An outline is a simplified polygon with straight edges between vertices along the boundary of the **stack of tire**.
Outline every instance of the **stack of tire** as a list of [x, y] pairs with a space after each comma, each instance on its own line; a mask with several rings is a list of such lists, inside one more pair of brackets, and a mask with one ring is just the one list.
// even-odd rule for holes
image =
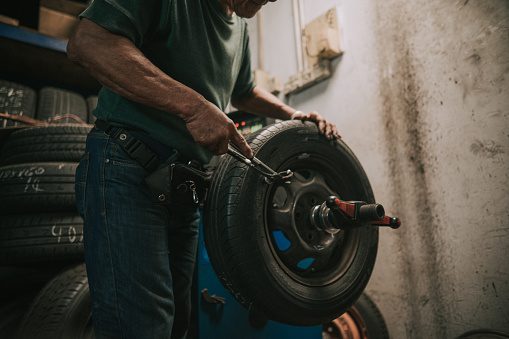
[[6, 264], [76, 258], [82, 256], [82, 221], [77, 213], [74, 193], [75, 173], [80, 156], [84, 151], [85, 140], [90, 127], [76, 125], [64, 124], [27, 128], [13, 132], [0, 150], [0, 212], [3, 216], [0, 220], [0, 263]]
[[[18, 116], [23, 116], [33, 118], [35, 113], [36, 101], [37, 95], [34, 90], [26, 86], [19, 84], [2, 80], [0, 80], [0, 113], [3, 113]], [[0, 119], [0, 127], [9, 127], [18, 126], [19, 122], [6, 119]]]
[[[45, 122], [68, 123], [93, 124], [95, 120], [92, 112], [97, 105], [98, 96], [94, 95], [88, 96], [86, 99], [78, 93], [52, 87], [45, 87], [41, 88], [38, 96], [36, 91], [29, 87], [24, 85], [0, 79], [0, 113], [37, 119]], [[0, 118], [0, 128], [20, 126], [20, 122], [13, 120]], [[37, 104], [37, 98], [39, 98], [39, 102]]]
[[[25, 313], [18, 336], [23, 339], [59, 333], [60, 329], [55, 328], [54, 318], [58, 313], [67, 318], [67, 312], [62, 312], [64, 306], [75, 305], [79, 285], [89, 291], [83, 262], [83, 221], [77, 212], [74, 189], [76, 168], [85, 150], [86, 138], [93, 122], [87, 102], [80, 94], [47, 86], [39, 91], [37, 110], [35, 104], [36, 92], [25, 86], [0, 80], [0, 103], [4, 103], [4, 113], [22, 115], [51, 123], [43, 126], [21, 128], [13, 130], [0, 146], [0, 267], [26, 267], [59, 265], [64, 267], [38, 295]], [[20, 125], [5, 118], [0, 124], [7, 127]], [[85, 302], [88, 307], [88, 318], [90, 318], [90, 305]], [[95, 99], [89, 98], [93, 104]]]
[[[0, 148], [0, 267], [19, 274], [8, 277], [16, 283], [23, 282], [24, 295], [6, 297], [0, 308], [0, 337], [25, 339], [40, 338], [94, 338], [91, 316], [90, 295], [83, 255], [83, 222], [77, 213], [74, 189], [76, 167], [85, 150], [85, 141], [93, 120], [90, 112], [97, 102], [96, 98], [90, 97], [86, 100], [76, 93], [53, 88], [43, 88], [39, 93], [39, 101], [35, 112], [35, 92], [27, 87], [12, 83], [0, 82], [0, 108], [6, 113], [31, 117], [52, 123], [46, 126], [23, 128], [12, 132]], [[363, 294], [350, 310], [332, 322], [323, 326], [323, 337], [333, 339], [351, 338], [354, 333], [360, 338], [387, 339], [388, 333], [381, 314], [368, 296]], [[19, 124], [0, 119], [2, 126], [16, 126]], [[0, 284], [5, 281], [5, 274], [0, 269]], [[2, 332], [5, 323], [12, 323], [9, 330]], [[4, 291], [2, 283], [0, 291]]]

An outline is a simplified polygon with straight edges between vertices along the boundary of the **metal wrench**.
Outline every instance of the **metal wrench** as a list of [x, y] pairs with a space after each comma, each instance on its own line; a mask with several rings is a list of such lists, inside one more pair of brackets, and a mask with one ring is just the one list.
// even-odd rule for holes
[[280, 172], [276, 172], [264, 163], [254, 156], [250, 159], [245, 156], [234, 146], [229, 144], [227, 153], [234, 158], [246, 164], [254, 169], [260, 173], [264, 176], [267, 183], [271, 184], [277, 182], [290, 183], [291, 179], [293, 176], [293, 172], [289, 169], [286, 171]]

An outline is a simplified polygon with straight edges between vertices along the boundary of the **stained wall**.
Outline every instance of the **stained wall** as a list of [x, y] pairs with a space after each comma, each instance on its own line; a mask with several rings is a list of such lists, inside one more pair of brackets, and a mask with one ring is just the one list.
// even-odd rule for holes
[[[340, 10], [345, 54], [333, 61], [333, 77], [300, 93], [280, 98], [302, 111], [316, 110], [337, 125], [343, 138], [360, 160], [369, 178], [377, 200], [385, 206], [387, 213], [402, 218], [403, 226], [398, 230], [381, 229], [378, 260], [367, 290], [384, 315], [392, 338], [453, 338], [469, 330], [487, 328], [509, 332], [509, 2], [505, 0], [417, 0], [413, 1], [393, 0], [382, 1], [370, 0], [305, 0], [305, 13], [307, 22], [337, 5]], [[285, 81], [297, 71], [291, 0], [268, 3], [263, 12], [262, 29], [264, 40], [263, 52], [265, 69]], [[249, 20], [254, 67], [257, 66], [257, 20]]]

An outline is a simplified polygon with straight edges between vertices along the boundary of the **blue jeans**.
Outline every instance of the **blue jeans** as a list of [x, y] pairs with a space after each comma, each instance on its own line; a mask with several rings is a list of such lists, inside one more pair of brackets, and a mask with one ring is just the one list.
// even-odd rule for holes
[[[104, 132], [95, 128], [90, 133], [87, 140], [86, 153], [79, 164], [76, 175], [76, 191], [78, 210], [84, 220], [84, 236], [85, 258], [92, 302], [92, 314], [96, 338], [185, 338], [190, 321], [191, 301], [191, 285], [194, 268], [199, 228], [199, 212], [195, 207], [172, 216], [164, 206], [151, 203], [144, 179], [148, 172], [134, 160]], [[166, 161], [174, 163], [177, 154]]]

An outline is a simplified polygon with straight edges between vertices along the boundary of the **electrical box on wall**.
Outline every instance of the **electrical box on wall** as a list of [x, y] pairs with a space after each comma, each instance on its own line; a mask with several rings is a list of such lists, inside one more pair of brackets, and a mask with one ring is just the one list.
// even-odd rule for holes
[[341, 55], [343, 52], [340, 45], [340, 34], [338, 22], [338, 12], [337, 8], [332, 8], [322, 15], [315, 19], [305, 26], [303, 34], [305, 41], [307, 61], [310, 68], [311, 67], [319, 62], [317, 61], [322, 58], [330, 59]]
[[259, 86], [263, 88], [271, 93], [275, 95], [279, 94], [281, 91], [281, 81], [279, 77], [272, 77], [270, 73], [267, 72], [260, 69], [258, 69], [253, 72], [254, 74], [254, 82]]
[[300, 91], [332, 76], [332, 72], [329, 60], [336, 57], [344, 53], [341, 47], [341, 27], [339, 17], [339, 9], [335, 7], [312, 21], [303, 28], [301, 37], [303, 49], [304, 68], [290, 78], [284, 87], [284, 94], [286, 95]]

